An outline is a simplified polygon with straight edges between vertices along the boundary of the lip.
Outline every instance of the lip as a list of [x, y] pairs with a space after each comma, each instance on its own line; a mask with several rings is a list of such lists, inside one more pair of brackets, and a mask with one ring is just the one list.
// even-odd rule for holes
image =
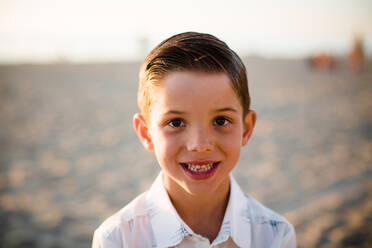
[[[210, 160], [195, 160], [193, 161], [189, 161], [180, 163], [180, 165], [182, 168], [185, 174], [192, 179], [197, 180], [204, 180], [209, 178], [213, 176], [216, 172], [220, 164], [220, 161]], [[185, 164], [199, 165], [203, 165], [210, 164], [213, 163], [213, 168], [207, 171], [203, 171], [197, 172], [199, 171], [193, 171], [189, 170]]]

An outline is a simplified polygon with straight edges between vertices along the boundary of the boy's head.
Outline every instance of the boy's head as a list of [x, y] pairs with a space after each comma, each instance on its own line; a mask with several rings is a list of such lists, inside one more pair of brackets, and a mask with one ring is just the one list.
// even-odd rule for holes
[[248, 85], [245, 67], [238, 55], [227, 46], [224, 42], [209, 34], [198, 33], [194, 32], [188, 32], [175, 35], [165, 40], [152, 50], [145, 59], [141, 67], [139, 75], [138, 106], [147, 121], [151, 110], [152, 95], [153, 86], [161, 84], [162, 79], [173, 72], [187, 71], [211, 73], [223, 73], [227, 74], [232, 84], [232, 88], [238, 97], [243, 108], [243, 113], [244, 117], [248, 113], [250, 106], [250, 98], [248, 89]]
[[184, 33], [172, 37], [163, 42], [152, 51], [147, 57], [141, 68], [138, 100], [142, 114], [135, 114], [133, 121], [136, 132], [142, 143], [147, 150], [154, 151], [158, 162], [163, 170], [165, 187], [171, 195], [177, 192], [188, 192], [188, 194], [208, 194], [212, 193], [223, 194], [227, 193], [229, 186], [229, 174], [239, 159], [241, 147], [247, 143], [252, 133], [255, 123], [256, 113], [248, 108], [250, 103], [245, 68], [238, 56], [224, 43], [213, 36], [207, 34], [191, 33]]

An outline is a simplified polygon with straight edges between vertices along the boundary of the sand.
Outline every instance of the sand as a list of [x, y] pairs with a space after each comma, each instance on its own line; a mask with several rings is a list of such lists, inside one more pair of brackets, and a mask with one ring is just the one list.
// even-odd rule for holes
[[[142, 148], [132, 128], [132, 115], [137, 112], [136, 99], [138, 63], [115, 63], [78, 65], [68, 64], [0, 66], [0, 247], [89, 247], [94, 229], [106, 218], [121, 208], [137, 195], [149, 187], [159, 171], [154, 156]], [[251, 141], [242, 151], [242, 155], [234, 173], [243, 190], [286, 217], [293, 223], [296, 229], [299, 247], [368, 247], [372, 241], [372, 62], [368, 63], [361, 73], [352, 72], [344, 61], [340, 60], [337, 67], [329, 71], [313, 70], [305, 60], [267, 60], [256, 58], [245, 59], [247, 67], [253, 108], [258, 112], [258, 121]]]

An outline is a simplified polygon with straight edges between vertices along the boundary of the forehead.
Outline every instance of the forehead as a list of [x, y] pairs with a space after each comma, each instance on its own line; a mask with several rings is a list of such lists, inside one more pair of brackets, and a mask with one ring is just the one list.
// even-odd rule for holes
[[197, 72], [183, 71], [181, 72], [172, 72], [159, 82], [154, 88], [153, 104], [161, 105], [164, 107], [180, 108], [209, 106], [211, 103], [215, 107], [223, 107], [226, 105], [241, 105], [238, 97], [233, 89], [231, 80], [226, 73], [213, 73]]

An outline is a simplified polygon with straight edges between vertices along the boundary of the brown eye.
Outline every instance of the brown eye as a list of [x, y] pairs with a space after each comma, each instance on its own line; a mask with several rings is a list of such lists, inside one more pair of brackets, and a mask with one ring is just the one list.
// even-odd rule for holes
[[220, 116], [221, 117], [217, 117], [214, 122], [214, 125], [219, 126], [224, 126], [228, 124], [229, 122], [229, 120], [224, 117]]
[[180, 119], [174, 119], [170, 121], [168, 125], [172, 127], [172, 128], [176, 128], [183, 127], [185, 125], [183, 121]]

